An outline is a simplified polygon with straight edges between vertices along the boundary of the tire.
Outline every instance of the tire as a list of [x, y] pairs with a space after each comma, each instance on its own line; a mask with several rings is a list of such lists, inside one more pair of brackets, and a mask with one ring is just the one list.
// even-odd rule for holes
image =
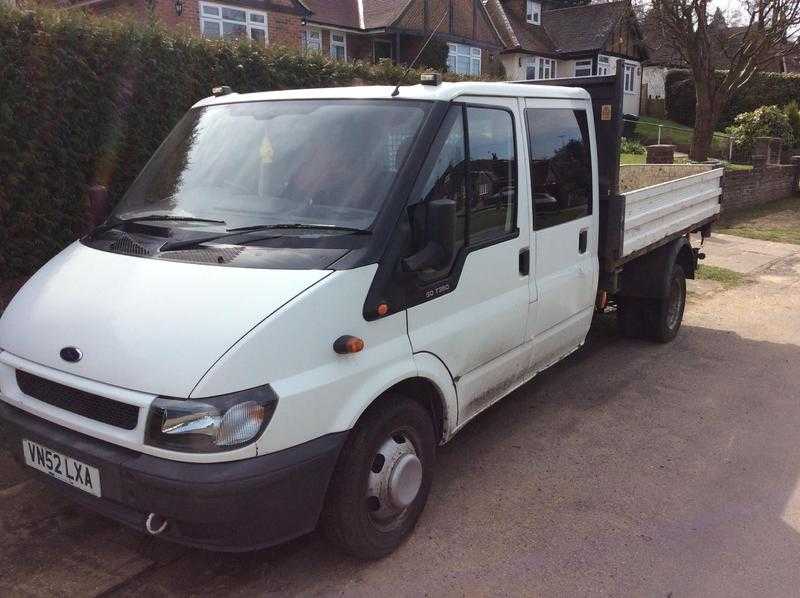
[[679, 264], [675, 264], [671, 273], [666, 297], [657, 299], [623, 296], [617, 296], [617, 321], [620, 334], [624, 337], [645, 339], [663, 343], [673, 341], [681, 326], [686, 302], [686, 286], [684, 269]]
[[[392, 553], [412, 531], [427, 501], [435, 458], [436, 438], [431, 414], [417, 402], [402, 395], [388, 394], [376, 405], [368, 410], [350, 434], [341, 452], [330, 483], [320, 522], [321, 530], [328, 540], [348, 554], [367, 560], [379, 559]], [[413, 478], [410, 484], [398, 472], [404, 469]], [[392, 500], [407, 503], [399, 508]], [[390, 481], [399, 479], [406, 481], [405, 485]], [[405, 489], [391, 494], [389, 488]], [[415, 452], [416, 464], [409, 451]], [[415, 495], [410, 491], [419, 484]], [[396, 497], [405, 492], [402, 501]]]
[[653, 300], [651, 309], [645, 311], [645, 336], [651, 340], [662, 343], [670, 342], [675, 338], [681, 326], [686, 303], [686, 280], [684, 271], [681, 265], [675, 264], [671, 273], [666, 296], [661, 299]]

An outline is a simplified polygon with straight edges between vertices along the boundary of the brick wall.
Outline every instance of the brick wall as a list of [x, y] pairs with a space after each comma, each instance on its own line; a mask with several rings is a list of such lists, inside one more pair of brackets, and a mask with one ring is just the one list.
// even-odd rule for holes
[[723, 198], [722, 207], [723, 211], [727, 211], [760, 204], [790, 196], [798, 192], [798, 178], [800, 174], [800, 157], [791, 165], [767, 164], [765, 157], [753, 157], [754, 165], [752, 171], [726, 171], [722, 181], [723, 189]]

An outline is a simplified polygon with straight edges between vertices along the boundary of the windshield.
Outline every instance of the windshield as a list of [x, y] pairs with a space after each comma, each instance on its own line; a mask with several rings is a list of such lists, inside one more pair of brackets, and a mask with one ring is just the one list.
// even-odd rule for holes
[[373, 224], [431, 104], [402, 101], [318, 100], [309, 101], [270, 101], [219, 105], [191, 110], [176, 126], [125, 195], [113, 214], [123, 220], [152, 214], [222, 220], [228, 228], [287, 223], [323, 224], [364, 229]]

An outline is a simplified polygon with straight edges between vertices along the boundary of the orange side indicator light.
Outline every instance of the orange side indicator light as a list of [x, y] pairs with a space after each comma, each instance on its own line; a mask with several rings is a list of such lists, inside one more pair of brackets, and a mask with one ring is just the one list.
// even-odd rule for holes
[[335, 340], [333, 347], [336, 354], [351, 354], [359, 352], [363, 350], [365, 346], [363, 339], [350, 335], [344, 335]]
[[381, 303], [376, 307], [376, 312], [378, 316], [382, 317], [388, 314], [389, 312], [389, 305], [386, 303]]

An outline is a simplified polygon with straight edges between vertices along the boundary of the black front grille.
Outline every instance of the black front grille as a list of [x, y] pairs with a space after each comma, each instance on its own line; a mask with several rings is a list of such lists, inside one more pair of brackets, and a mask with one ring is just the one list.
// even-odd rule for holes
[[137, 427], [139, 411], [138, 407], [96, 395], [44, 379], [24, 371], [16, 370], [17, 384], [23, 393], [33, 398], [48, 404], [96, 421], [127, 430], [133, 430]]

